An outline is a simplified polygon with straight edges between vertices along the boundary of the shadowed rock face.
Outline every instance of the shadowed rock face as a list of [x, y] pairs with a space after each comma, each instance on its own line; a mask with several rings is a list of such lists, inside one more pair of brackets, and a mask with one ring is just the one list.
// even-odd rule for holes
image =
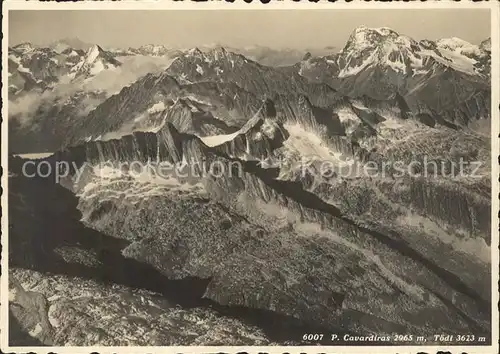
[[14, 152], [51, 151], [56, 151], [62, 147], [70, 129], [74, 129], [75, 124], [75, 120], [84, 119], [90, 108], [92, 108], [92, 103], [104, 101], [106, 96], [103, 92], [82, 92], [72, 96], [68, 101], [65, 97], [58, 98], [53, 101], [41, 104], [36, 110], [35, 115], [44, 118], [32, 123], [37, 127], [35, 128], [28, 122], [18, 121], [15, 117], [11, 119], [9, 126], [9, 151]]

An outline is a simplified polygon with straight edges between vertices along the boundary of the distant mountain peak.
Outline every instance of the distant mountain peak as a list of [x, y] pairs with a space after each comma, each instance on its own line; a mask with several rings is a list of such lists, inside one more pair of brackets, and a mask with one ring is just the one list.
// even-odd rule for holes
[[455, 37], [441, 39], [436, 42], [438, 49], [443, 49], [471, 58], [476, 58], [480, 57], [482, 53], [480, 46], [472, 44], [462, 39]]
[[406, 36], [401, 35], [395, 31], [387, 27], [375, 28], [369, 28], [365, 26], [360, 26], [355, 29], [350, 36], [343, 51], [351, 51], [353, 50], [360, 51], [377, 48], [382, 43], [393, 44], [396, 46], [405, 46], [409, 47], [417, 44], [414, 40]]
[[189, 49], [187, 52], [188, 55], [195, 56], [202, 56], [203, 54], [203, 53], [198, 47], [194, 47], [194, 48]]
[[201, 60], [205, 63], [213, 63], [218, 62], [222, 60], [226, 60], [231, 63], [232, 66], [234, 66], [235, 62], [243, 58], [243, 56], [228, 50], [221, 46], [219, 46], [208, 50], [203, 51], [196, 47], [189, 50], [184, 55], [186, 59], [190, 59]]
[[350, 36], [345, 46], [340, 53], [340, 65], [342, 69], [339, 74], [340, 78], [356, 75], [363, 70], [369, 67], [376, 65], [386, 68], [390, 68], [393, 72], [407, 73], [410, 67], [417, 67], [421, 66], [421, 59], [418, 53], [421, 49], [416, 41], [406, 36], [398, 34], [397, 32], [387, 27], [377, 28], [369, 28], [364, 25], [355, 29]]
[[425, 39], [420, 41], [419, 40], [419, 45], [423, 48], [425, 49], [432, 50], [436, 49], [437, 45], [436, 42], [435, 42], [431, 40]]

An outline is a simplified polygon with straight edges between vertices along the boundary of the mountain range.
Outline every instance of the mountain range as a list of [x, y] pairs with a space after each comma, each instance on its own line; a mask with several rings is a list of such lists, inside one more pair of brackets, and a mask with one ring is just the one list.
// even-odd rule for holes
[[[490, 149], [491, 97], [491, 43], [488, 39], [477, 46], [456, 38], [417, 41], [387, 28], [355, 28], [341, 51], [329, 54], [302, 53], [295, 63], [276, 64], [277, 50], [253, 57], [248, 51], [221, 47], [181, 50], [152, 45], [121, 51], [93, 45], [86, 48], [36, 48], [28, 43], [9, 48], [9, 216], [9, 258], [21, 293], [27, 289], [50, 309], [34, 310], [26, 300], [12, 305], [11, 316], [19, 325], [18, 336], [38, 325], [41, 329], [32, 337], [44, 344], [123, 345], [110, 327], [99, 320], [101, 315], [111, 320], [123, 318], [120, 330], [130, 334], [128, 343], [191, 344], [305, 343], [301, 334], [311, 332], [388, 335], [394, 333], [417, 333], [431, 337], [437, 333], [476, 333], [489, 338], [491, 331], [491, 154]], [[22, 176], [23, 153], [53, 153], [42, 160], [54, 167], [62, 160], [72, 164], [60, 184], [46, 178]], [[153, 177], [131, 167], [131, 162], [171, 164], [180, 170]], [[72, 299], [81, 290], [99, 294], [85, 326], [78, 324], [78, 314], [86, 313], [87, 303]], [[195, 333], [169, 337], [169, 319]], [[468, 174], [459, 174], [452, 168], [462, 161], [479, 163], [477, 170], [466, 166]], [[219, 175], [207, 174], [206, 166], [232, 166]], [[430, 177], [418, 173], [430, 161], [437, 162]], [[118, 302], [130, 306], [135, 315], [112, 309]], [[412, 173], [397, 177], [395, 161]], [[376, 163], [377, 174], [362, 173], [369, 163]], [[61, 323], [75, 324], [83, 334], [78, 336]], [[50, 284], [33, 288], [32, 275]], [[138, 333], [149, 333], [156, 314], [154, 339]], [[74, 307], [74, 312], [49, 310]]]

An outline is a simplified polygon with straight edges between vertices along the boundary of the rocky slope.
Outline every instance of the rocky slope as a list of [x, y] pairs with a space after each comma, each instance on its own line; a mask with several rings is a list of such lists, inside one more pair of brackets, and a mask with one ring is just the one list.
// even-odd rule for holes
[[[337, 54], [318, 58], [309, 57], [298, 66], [299, 73], [313, 81], [326, 83], [346, 94], [352, 96], [366, 95], [378, 99], [391, 97], [396, 93], [403, 95], [413, 109], [440, 119], [442, 124], [449, 124], [467, 126], [476, 119], [482, 119], [488, 116], [490, 95], [489, 82], [489, 65], [491, 54], [485, 41], [483, 45], [476, 46], [456, 38], [444, 39], [434, 42], [425, 40], [419, 42], [398, 33], [388, 28], [372, 28], [360, 27], [354, 30], [342, 51]], [[462, 105], [458, 110], [455, 105]]]
[[59, 53], [49, 48], [37, 48], [29, 43], [23, 43], [9, 49], [8, 58], [9, 86], [9, 94], [15, 97], [25, 91], [29, 91], [33, 89], [43, 90], [53, 85], [58, 81], [60, 77], [68, 73], [72, 64], [72, 56], [65, 53]]
[[265, 66], [248, 59], [241, 55], [228, 51], [221, 46], [208, 52], [203, 52], [196, 47], [176, 59], [167, 70], [168, 74], [174, 77], [182, 83], [194, 83], [202, 81], [210, 81], [236, 84], [247, 91], [264, 98], [273, 98], [278, 94], [303, 94], [309, 97], [317, 106], [327, 106], [336, 96], [335, 90], [325, 84], [312, 84], [299, 75], [287, 71]]
[[[196, 49], [180, 54], [167, 69], [143, 76], [112, 94], [108, 93], [75, 121], [71, 111], [59, 112], [42, 129], [51, 149], [58, 152], [45, 160], [53, 167], [62, 160], [70, 167], [59, 185], [47, 178], [26, 178], [21, 174], [22, 158], [12, 158], [9, 164], [10, 261], [17, 281], [13, 293], [24, 294], [11, 304], [11, 319], [19, 329], [17, 340], [34, 340], [44, 343], [110, 344], [137, 343], [179, 344], [300, 343], [303, 333], [393, 334], [417, 333], [431, 337], [437, 333], [473, 333], [489, 337], [491, 329], [491, 167], [490, 138], [471, 129], [476, 120], [490, 123], [487, 42], [477, 47], [454, 39], [417, 42], [388, 29], [357, 28], [340, 54], [321, 58], [306, 56], [300, 66], [275, 68], [264, 66], [241, 55], [219, 48], [203, 51]], [[96, 321], [102, 315], [110, 321], [123, 316], [118, 335]], [[185, 337], [162, 335], [176, 325], [186, 329]], [[51, 322], [85, 327], [84, 336]], [[83, 290], [98, 294], [97, 299], [72, 297]], [[133, 314], [125, 317], [117, 308], [118, 303], [131, 307]], [[93, 308], [80, 326], [74, 318]], [[105, 296], [112, 299], [108, 309], [99, 300]], [[464, 69], [463, 57], [477, 65]], [[465, 161], [468, 165], [459, 173], [456, 166]], [[40, 284], [29, 281], [30, 276], [40, 279]], [[91, 75], [90, 64], [83, 72]]]
[[93, 45], [83, 41], [76, 37], [68, 37], [52, 42], [48, 47], [59, 53], [64, 51], [73, 50], [85, 53]]
[[[244, 56], [265, 66], [278, 67], [282, 67], [295, 64], [301, 61], [304, 56], [308, 53], [317, 56], [330, 54], [335, 51], [335, 47], [319, 48], [310, 48], [302, 50], [292, 49], [289, 48], [277, 49], [264, 46], [254, 45], [256, 46], [247, 46], [242, 48], [226, 47], [227, 50]], [[208, 51], [215, 48], [208, 48], [207, 51]]]
[[[489, 263], [476, 253], [468, 254], [458, 247], [449, 230], [431, 231], [432, 209], [427, 198], [425, 211], [430, 214], [421, 216], [425, 226], [397, 224], [404, 216], [404, 202], [393, 199], [404, 198], [404, 187], [399, 183], [400, 193], [382, 182], [364, 188], [371, 192], [378, 188], [381, 194], [358, 200], [353, 193], [363, 181], [349, 182], [329, 195], [321, 189], [309, 190], [302, 183], [276, 178], [279, 171], [264, 169], [251, 162], [228, 157], [222, 149], [205, 145], [199, 138], [177, 131], [170, 123], [155, 133], [135, 133], [117, 140], [90, 142], [54, 156], [48, 161], [74, 161], [76, 168], [88, 164], [79, 180], [68, 180], [64, 183], [78, 196], [78, 205], [83, 223], [103, 234], [125, 241], [118, 249], [125, 257], [150, 266], [167, 279], [209, 278], [202, 296], [221, 305], [270, 310], [278, 314], [298, 318], [305, 326], [317, 324], [334, 331], [386, 334], [410, 330], [429, 335], [441, 331], [489, 333]], [[173, 163], [183, 174], [168, 171], [159, 178], [133, 168], [124, 175], [120, 173], [132, 161]], [[202, 164], [190, 169], [190, 161], [205, 161], [207, 166], [231, 166], [232, 173], [207, 173]], [[349, 210], [352, 201], [381, 215], [363, 219], [361, 209]], [[74, 257], [78, 254], [70, 250], [68, 256], [79, 264], [89, 257]], [[382, 213], [395, 204], [401, 209], [387, 215]], [[410, 204], [418, 200], [415, 190], [410, 192]], [[448, 232], [451, 244], [443, 239]], [[382, 193], [392, 195], [392, 203]], [[434, 313], [431, 319], [422, 314]], [[391, 219], [393, 223], [376, 223]], [[408, 220], [418, 220], [417, 214]], [[433, 229], [439, 230], [439, 222]]]

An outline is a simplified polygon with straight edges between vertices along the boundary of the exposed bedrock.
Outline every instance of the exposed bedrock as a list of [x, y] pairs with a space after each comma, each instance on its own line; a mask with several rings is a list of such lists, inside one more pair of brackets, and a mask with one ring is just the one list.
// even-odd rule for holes
[[[327, 180], [310, 168], [311, 173], [310, 178], [302, 180], [302, 185], [323, 199], [333, 201], [345, 209], [346, 213], [357, 215], [363, 214], [369, 210], [378, 210], [378, 201], [389, 202], [424, 216], [446, 229], [452, 227], [467, 237], [483, 239], [486, 245], [491, 245], [491, 207], [488, 195], [471, 187], [465, 187], [451, 181], [443, 179], [429, 180], [421, 177], [409, 178], [384, 178], [343, 180]], [[361, 188], [359, 192], [354, 192], [354, 188]], [[347, 186], [349, 190], [342, 189]]]

